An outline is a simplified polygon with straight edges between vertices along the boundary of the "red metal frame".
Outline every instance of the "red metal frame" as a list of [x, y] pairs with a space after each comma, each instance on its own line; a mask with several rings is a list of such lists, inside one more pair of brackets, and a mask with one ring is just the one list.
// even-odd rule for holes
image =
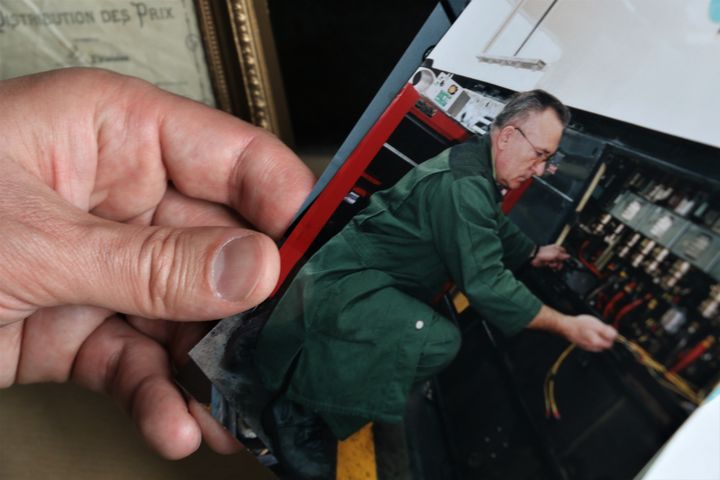
[[461, 126], [454, 120], [442, 111], [433, 106], [430, 102], [423, 97], [422, 100], [430, 106], [433, 110], [434, 114], [429, 116], [417, 107], [417, 101], [413, 106], [410, 111], [417, 118], [428, 126], [433, 130], [442, 135], [449, 140], [454, 141], [461, 142], [470, 138], [472, 134], [468, 130]]
[[406, 84], [379, 119], [373, 126], [306, 212], [300, 222], [280, 248], [281, 264], [280, 276], [274, 294], [283, 283], [290, 272], [310, 246], [347, 194], [352, 188], [407, 113], [421, 96], [410, 84]]

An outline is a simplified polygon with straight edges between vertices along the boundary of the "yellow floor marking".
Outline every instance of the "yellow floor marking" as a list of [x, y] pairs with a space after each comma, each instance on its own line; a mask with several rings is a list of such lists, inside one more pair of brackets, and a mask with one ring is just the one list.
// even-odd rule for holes
[[457, 313], [461, 313], [470, 306], [468, 298], [462, 293], [458, 292], [453, 298], [453, 303], [455, 307]]
[[377, 471], [375, 455], [374, 439], [372, 429], [372, 423], [370, 423], [345, 440], [338, 442], [336, 480], [377, 480]]

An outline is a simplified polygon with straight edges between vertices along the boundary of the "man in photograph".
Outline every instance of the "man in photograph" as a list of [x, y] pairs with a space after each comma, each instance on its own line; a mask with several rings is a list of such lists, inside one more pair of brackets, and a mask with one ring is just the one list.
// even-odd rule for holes
[[307, 477], [328, 475], [334, 464], [333, 450], [336, 439], [345, 439], [370, 421], [401, 422], [410, 388], [440, 372], [455, 356], [460, 346], [460, 333], [455, 325], [429, 305], [448, 281], [453, 281], [483, 318], [509, 336], [527, 328], [551, 330], [590, 352], [611, 347], [617, 331], [590, 315], [566, 316], [546, 306], [511, 273], [522, 266], [560, 268], [568, 255], [561, 246], [537, 246], [500, 212], [501, 188], [514, 190], [533, 175], [542, 175], [549, 159], [556, 152], [569, 117], [569, 109], [547, 92], [536, 90], [513, 95], [486, 136], [477, 137], [447, 150], [410, 171], [396, 185], [372, 196], [369, 206], [357, 215], [303, 266], [271, 314], [257, 342], [256, 365], [266, 387], [280, 395], [264, 414], [264, 423], [280, 461]]

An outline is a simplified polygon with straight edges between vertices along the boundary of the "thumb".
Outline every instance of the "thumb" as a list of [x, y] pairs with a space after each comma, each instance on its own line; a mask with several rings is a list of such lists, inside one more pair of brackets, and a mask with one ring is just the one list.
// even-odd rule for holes
[[[119, 312], [146, 317], [180, 320], [206, 320], [224, 317], [255, 306], [267, 297], [275, 286], [279, 270], [279, 256], [274, 242], [268, 237], [253, 231], [237, 228], [206, 227], [200, 228], [181, 228], [137, 226], [98, 220], [80, 229], [78, 244], [54, 257], [65, 264], [59, 266], [66, 278], [58, 284], [47, 286], [57, 303], [101, 306]], [[56, 250], [62, 250], [63, 245], [56, 245]]]

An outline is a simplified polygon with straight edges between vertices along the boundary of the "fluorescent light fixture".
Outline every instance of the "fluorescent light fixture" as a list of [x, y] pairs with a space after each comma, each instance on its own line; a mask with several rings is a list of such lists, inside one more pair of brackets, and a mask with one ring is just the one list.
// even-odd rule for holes
[[475, 57], [482, 63], [496, 64], [536, 71], [542, 71], [546, 65], [546, 64], [543, 60], [526, 58], [491, 55], [482, 54]]

